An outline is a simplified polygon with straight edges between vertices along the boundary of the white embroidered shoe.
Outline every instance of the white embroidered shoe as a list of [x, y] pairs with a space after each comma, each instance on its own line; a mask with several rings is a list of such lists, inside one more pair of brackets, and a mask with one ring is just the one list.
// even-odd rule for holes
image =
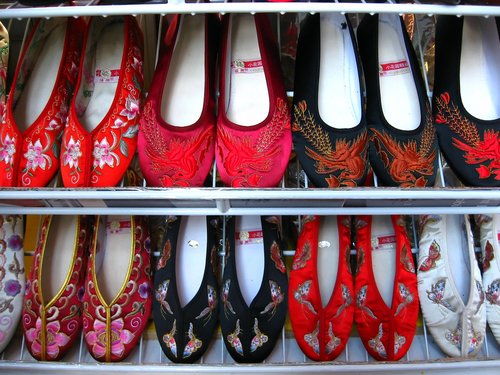
[[470, 224], [467, 216], [459, 215], [427, 215], [420, 218], [419, 258], [417, 275], [418, 279], [418, 289], [422, 312], [429, 330], [437, 344], [443, 352], [452, 357], [473, 357], [480, 351], [484, 339], [486, 322], [486, 310], [484, 306], [484, 296], [480, 271], [475, 257]]

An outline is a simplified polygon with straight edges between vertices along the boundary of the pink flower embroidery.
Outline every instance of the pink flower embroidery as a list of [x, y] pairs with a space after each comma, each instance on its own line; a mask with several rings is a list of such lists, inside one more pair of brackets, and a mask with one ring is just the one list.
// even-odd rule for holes
[[138, 101], [129, 96], [126, 100], [125, 107], [120, 113], [120, 115], [125, 116], [126, 116], [128, 120], [132, 120], [133, 119], [138, 115], [139, 111], [139, 105]]
[[72, 136], [66, 146], [66, 150], [63, 154], [63, 165], [69, 165], [70, 168], [78, 168], [78, 161], [82, 154], [80, 147], [80, 145], [81, 145], [79, 140], [75, 142], [75, 141]]
[[[59, 354], [59, 348], [64, 346], [68, 343], [70, 339], [65, 333], [59, 332], [60, 328], [60, 323], [57, 321], [53, 321], [48, 323], [47, 322], [45, 336], [46, 334], [46, 355], [50, 358], [56, 358]], [[41, 340], [41, 334], [42, 326], [40, 317], [38, 317], [36, 323], [36, 327], [29, 329], [26, 333], [26, 338], [31, 345], [32, 352], [37, 355], [41, 354], [42, 345]]]
[[114, 167], [114, 162], [116, 158], [117, 164], [119, 164], [119, 159], [117, 154], [111, 151], [111, 148], [106, 138], [103, 138], [100, 143], [96, 140], [94, 144], [93, 156], [94, 158], [93, 167], [98, 167], [102, 169], [105, 165], [112, 167]]
[[114, 128], [120, 128], [128, 124], [127, 123], [127, 122], [122, 120], [121, 118], [117, 118], [115, 121], [113, 126], [111, 127]]
[[136, 71], [140, 73], [140, 74], [142, 78], [143, 70], [142, 68], [143, 64], [142, 60], [138, 59], [135, 57], [133, 57], [133, 62], [131, 65]]
[[[123, 319], [120, 318], [111, 322], [111, 354], [119, 357], [123, 355], [125, 349], [123, 344], [129, 344], [135, 336], [129, 330], [123, 329], [124, 323]], [[106, 353], [106, 324], [98, 320], [95, 320], [93, 326], [94, 330], [87, 333], [85, 337], [88, 344], [92, 346], [92, 353], [98, 358], [103, 357]]]
[[12, 164], [13, 160], [13, 157], [16, 152], [15, 143], [15, 139], [13, 136], [12, 140], [8, 134], [7, 134], [1, 145], [0, 150], [0, 161], [4, 161], [7, 164]]
[[3, 123], [5, 119], [6, 110], [6, 106], [4, 102], [0, 100], [0, 123]]
[[35, 169], [39, 167], [44, 171], [47, 165], [47, 160], [50, 164], [50, 159], [47, 155], [43, 153], [44, 150], [40, 140], [37, 140], [34, 145], [31, 141], [28, 147], [28, 151], [23, 155], [27, 160], [27, 169], [37, 170]]

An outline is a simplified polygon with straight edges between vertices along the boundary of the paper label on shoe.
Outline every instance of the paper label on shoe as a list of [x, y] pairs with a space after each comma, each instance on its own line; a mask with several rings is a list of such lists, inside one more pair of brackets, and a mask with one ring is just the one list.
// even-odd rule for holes
[[234, 74], [235, 73], [256, 73], [263, 72], [263, 68], [262, 61], [261, 59], [245, 60], [236, 59], [231, 62], [231, 68]]
[[106, 229], [107, 233], [125, 233], [130, 232], [131, 225], [131, 221], [111, 221], [106, 223]]
[[410, 73], [410, 68], [407, 60], [403, 59], [405, 60], [394, 61], [390, 61], [385, 63], [380, 63], [379, 68], [379, 74], [381, 77], [386, 76], [391, 76], [403, 74]]
[[263, 243], [263, 234], [262, 230], [251, 230], [247, 231], [242, 231], [236, 232], [236, 236], [235, 240], [240, 244], [258, 244]]
[[94, 81], [94, 83], [117, 83], [119, 79], [120, 73], [120, 69], [106, 69], [104, 68], [102, 69], [99, 68], [95, 70]]
[[383, 249], [394, 248], [396, 244], [396, 236], [391, 234], [392, 235], [383, 235], [372, 237], [372, 246], [373, 250]]

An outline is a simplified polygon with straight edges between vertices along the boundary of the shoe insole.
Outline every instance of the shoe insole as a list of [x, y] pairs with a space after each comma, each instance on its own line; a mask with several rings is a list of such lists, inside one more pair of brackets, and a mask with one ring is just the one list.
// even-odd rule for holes
[[47, 105], [53, 91], [61, 65], [61, 61], [63, 52], [67, 22], [63, 20], [58, 21], [47, 22], [46, 28], [54, 27], [43, 38], [36, 48], [32, 42], [29, 48], [35, 48], [36, 52], [28, 50], [26, 57], [32, 52], [37, 56], [29, 56], [29, 60], [35, 65], [31, 67], [27, 66], [22, 68], [31, 71], [17, 101], [15, 102], [13, 115], [19, 130], [23, 132], [36, 120]]
[[[86, 61], [85, 65], [90, 71], [90, 78], [94, 83], [87, 83], [88, 88], [93, 90], [84, 90], [83, 95], [91, 95], [85, 108], [79, 110], [80, 120], [85, 129], [89, 132], [95, 129], [104, 118], [112, 106], [115, 96], [119, 79], [124, 47], [124, 22], [113, 22], [103, 27], [99, 34], [96, 36], [97, 40], [90, 40], [91, 46], [90, 50], [94, 50], [94, 53], [86, 53], [85, 59], [90, 59], [90, 61]], [[79, 95], [77, 105], [84, 102]]]
[[184, 307], [187, 303], [191, 301], [200, 288], [204, 276], [206, 259], [206, 252], [212, 250], [207, 248], [207, 225], [205, 216], [186, 216], [181, 218], [181, 223], [177, 240], [176, 257], [176, 273], [177, 291], [181, 307]]
[[98, 253], [95, 258], [95, 266], [96, 278], [99, 290], [106, 303], [111, 303], [118, 295], [129, 276], [129, 270], [132, 259], [135, 244], [133, 240], [133, 232], [131, 216], [100, 216], [98, 240]]
[[464, 17], [463, 25], [459, 81], [460, 79], [460, 94], [463, 105], [468, 113], [477, 118], [484, 120], [492, 120], [500, 118], [500, 70], [498, 65], [500, 60], [500, 42], [497, 28], [495, 18], [473, 17]]
[[390, 216], [372, 216], [372, 223], [371, 238], [372, 244], [372, 267], [375, 280], [377, 287], [382, 298], [386, 305], [391, 308], [392, 304], [394, 285], [396, 270], [396, 239], [393, 225]]
[[64, 286], [64, 282], [68, 279], [72, 270], [72, 264], [75, 254], [78, 235], [78, 230], [77, 226], [78, 220], [78, 216], [64, 216], [54, 215], [52, 217], [46, 242], [45, 247], [43, 251], [41, 265], [41, 286], [44, 303], [47, 304], [55, 297]]
[[420, 105], [418, 95], [411, 68], [409, 59], [404, 40], [399, 16], [396, 14], [379, 14], [378, 37], [379, 79], [381, 102], [383, 114], [387, 122], [392, 126], [400, 130], [409, 131], [416, 129], [420, 125], [421, 119]]
[[248, 14], [235, 14], [230, 17], [228, 48], [226, 62], [225, 98], [226, 116], [230, 121], [238, 125], [249, 126], [258, 124], [267, 118], [270, 109], [269, 94], [261, 56], [259, 48], [256, 27], [253, 16]]
[[464, 304], [467, 304], [469, 296], [470, 290], [471, 267], [469, 257], [469, 246], [466, 234], [469, 230], [466, 230], [464, 216], [462, 215], [445, 215], [446, 225], [446, 246], [448, 266], [451, 272], [451, 277], [453, 278], [453, 282]]
[[181, 17], [177, 38], [164, 85], [161, 106], [161, 116], [168, 124], [181, 127], [194, 124], [200, 117], [203, 109], [205, 90], [205, 56], [206, 52], [205, 41], [205, 14], [192, 16], [186, 15]]
[[261, 286], [263, 280], [265, 260], [264, 257], [264, 247], [262, 233], [262, 226], [260, 216], [241, 216], [236, 218], [235, 229], [236, 233], [235, 244], [235, 249], [234, 249], [238, 283], [244, 300], [248, 307], [257, 294]]
[[361, 90], [355, 52], [350, 33], [345, 17], [339, 13], [321, 13], [320, 18], [320, 66], [318, 92], [318, 108], [321, 119], [328, 125], [334, 128], [351, 128], [359, 124], [361, 117]]
[[322, 216], [321, 219], [318, 238], [318, 247], [317, 266], [318, 280], [322, 304], [323, 308], [327, 305], [332, 295], [337, 277], [339, 260], [339, 242], [337, 222], [337, 216]]

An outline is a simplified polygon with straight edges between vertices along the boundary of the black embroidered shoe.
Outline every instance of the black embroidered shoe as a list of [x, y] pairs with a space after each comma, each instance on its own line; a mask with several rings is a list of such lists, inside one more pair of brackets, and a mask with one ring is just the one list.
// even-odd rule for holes
[[498, 22], [496, 18], [439, 16], [436, 27], [436, 54], [433, 105], [434, 119], [441, 151], [453, 171], [466, 186], [500, 187], [500, 140], [499, 136], [500, 122], [500, 73], [498, 69], [498, 62], [500, 58], [500, 47]]
[[348, 16], [335, 13], [307, 15], [302, 25], [298, 43], [295, 76], [293, 120], [292, 130], [295, 149], [302, 167], [315, 187], [355, 187], [363, 184], [368, 170], [367, 153], [368, 145], [361, 84], [361, 69], [355, 39]]
[[229, 217], [226, 226], [225, 264], [220, 299], [220, 318], [222, 334], [227, 350], [235, 361], [247, 363], [261, 362], [271, 353], [282, 330], [287, 312], [287, 282], [286, 269], [281, 254], [279, 235], [280, 218], [275, 216], [246, 216], [242, 217]]
[[157, 263], [154, 281], [153, 316], [159, 342], [165, 355], [172, 361], [178, 363], [192, 363], [198, 360], [205, 352], [216, 328], [218, 313], [217, 256], [217, 247], [216, 240], [218, 228], [218, 222], [217, 218], [203, 216], [177, 217], [172, 216], [167, 219], [167, 229], [165, 234], [161, 256]]
[[370, 163], [378, 178], [379, 184], [387, 186], [416, 187], [434, 186], [437, 168], [437, 141], [430, 106], [428, 102], [423, 80], [414, 50], [401, 17], [396, 14], [365, 15], [357, 30], [358, 44], [363, 65], [367, 95], [367, 119], [369, 131], [369, 155]]

